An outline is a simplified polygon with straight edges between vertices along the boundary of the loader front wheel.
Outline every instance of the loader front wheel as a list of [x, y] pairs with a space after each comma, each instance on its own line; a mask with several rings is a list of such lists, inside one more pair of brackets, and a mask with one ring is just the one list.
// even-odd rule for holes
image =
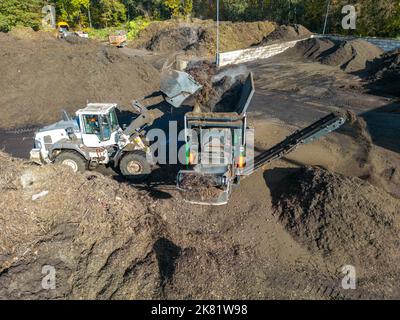
[[63, 151], [56, 157], [55, 162], [55, 163], [64, 165], [68, 166], [72, 168], [74, 172], [80, 172], [82, 173], [86, 171], [87, 167], [87, 161], [81, 156], [75, 152], [71, 151]]
[[122, 174], [125, 178], [135, 182], [139, 182], [143, 181], [147, 179], [151, 172], [151, 166], [147, 161], [145, 153], [131, 152], [123, 156], [123, 158], [121, 159], [119, 167]]

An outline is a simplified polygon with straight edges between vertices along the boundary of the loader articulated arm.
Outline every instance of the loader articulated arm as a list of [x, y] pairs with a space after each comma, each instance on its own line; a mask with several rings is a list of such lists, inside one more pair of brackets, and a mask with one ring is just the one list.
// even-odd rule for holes
[[124, 134], [131, 136], [139, 132], [145, 128], [145, 127], [150, 126], [154, 123], [154, 121], [162, 117], [165, 114], [161, 110], [157, 109], [149, 110], [144, 106], [140, 104], [140, 102], [136, 100], [132, 102], [132, 106], [135, 110], [139, 114], [137, 118], [132, 121], [128, 127], [124, 130]]

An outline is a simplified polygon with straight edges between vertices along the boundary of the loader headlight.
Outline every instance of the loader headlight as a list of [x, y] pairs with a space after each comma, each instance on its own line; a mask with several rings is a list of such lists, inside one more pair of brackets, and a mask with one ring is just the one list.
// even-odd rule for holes
[[241, 153], [238, 159], [237, 166], [240, 169], [244, 169], [246, 166], [246, 157], [245, 152], [241, 152]]
[[196, 164], [196, 153], [192, 152], [190, 152], [189, 155], [189, 161], [188, 161], [190, 165], [192, 165]]

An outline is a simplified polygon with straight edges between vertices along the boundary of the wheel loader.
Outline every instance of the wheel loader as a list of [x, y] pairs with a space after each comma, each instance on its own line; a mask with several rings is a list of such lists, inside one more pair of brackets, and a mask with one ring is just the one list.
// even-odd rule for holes
[[68, 37], [72, 37], [74, 36], [80, 38], [85, 38], [85, 39], [89, 38], [89, 37], [88, 33], [81, 31], [72, 31], [68, 23], [64, 22], [60, 22], [57, 24], [56, 35], [57, 39], [64, 39]]
[[38, 164], [58, 163], [70, 166], [74, 172], [82, 172], [88, 169], [93, 169], [100, 165], [109, 165], [121, 172], [122, 175], [132, 180], [142, 180], [150, 174], [152, 161], [148, 143], [144, 136], [143, 129], [151, 124], [164, 114], [159, 110], [149, 110], [136, 101], [132, 104], [139, 114], [126, 129], [122, 129], [118, 121], [116, 110], [118, 104], [93, 103], [89, 104], [84, 108], [77, 111], [75, 117], [71, 118], [65, 113], [62, 121], [43, 128], [35, 134], [35, 146], [30, 153], [30, 159]]
[[69, 24], [65, 22], [60, 22], [58, 23], [57, 24], [57, 38], [59, 39], [63, 39], [71, 33], [70, 30]]
[[[84, 108], [77, 111], [75, 117], [71, 118], [65, 111], [63, 115], [63, 120], [40, 129], [35, 135], [35, 144], [30, 153], [30, 160], [39, 164], [59, 163], [70, 166], [76, 172], [82, 172], [88, 169], [94, 169], [100, 165], [108, 165], [120, 172], [126, 178], [136, 181], [144, 181], [151, 172], [154, 163], [149, 143], [145, 136], [145, 129], [153, 124], [153, 122], [165, 114], [157, 108], [149, 109], [142, 105], [138, 99], [131, 104], [138, 116], [124, 130], [119, 123], [116, 111], [119, 105], [106, 103], [90, 103]], [[185, 100], [202, 88], [191, 76], [183, 72], [172, 70], [163, 74], [161, 89], [165, 101], [177, 108], [181, 107]]]

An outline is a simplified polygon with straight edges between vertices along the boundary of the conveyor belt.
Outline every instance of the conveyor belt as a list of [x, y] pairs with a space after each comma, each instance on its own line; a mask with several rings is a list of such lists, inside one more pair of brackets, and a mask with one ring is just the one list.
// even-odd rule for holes
[[346, 122], [345, 116], [333, 113], [319, 120], [308, 127], [298, 131], [270, 149], [255, 157], [254, 162], [254, 170], [258, 169], [270, 162], [281, 158], [292, 151], [300, 145], [309, 143], [336, 130]]

